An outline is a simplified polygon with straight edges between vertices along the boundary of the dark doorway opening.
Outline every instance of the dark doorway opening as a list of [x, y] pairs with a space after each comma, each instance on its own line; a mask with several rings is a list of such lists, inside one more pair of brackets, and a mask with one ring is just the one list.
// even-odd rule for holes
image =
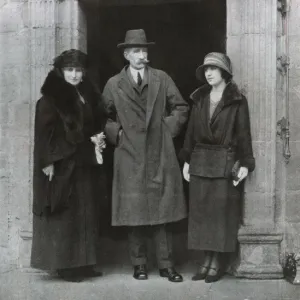
[[116, 45], [124, 40], [126, 30], [142, 28], [146, 31], [147, 39], [157, 43], [149, 52], [149, 58], [153, 67], [166, 71], [175, 82], [186, 100], [194, 88], [199, 85], [195, 78], [195, 69], [203, 60], [204, 55], [212, 51], [226, 52], [226, 0], [203, 0], [193, 2], [184, 0], [179, 3], [155, 5], [144, 5], [134, 6], [130, 5], [118, 6], [100, 6], [89, 10], [87, 14], [88, 48], [88, 54], [93, 63], [93, 71], [102, 89], [108, 78], [119, 72], [126, 63], [120, 49], [116, 49]]
[[[144, 28], [148, 41], [155, 41], [156, 45], [149, 50], [150, 66], [164, 70], [172, 77], [183, 96], [189, 102], [189, 96], [200, 84], [195, 77], [195, 68], [203, 62], [204, 56], [209, 52], [215, 51], [226, 52], [226, 0], [199, 0], [197, 1], [173, 1], [177, 3], [154, 5], [138, 5], [108, 6], [103, 5], [85, 6], [87, 21], [87, 48], [91, 67], [90, 71], [92, 76], [102, 90], [108, 78], [120, 72], [126, 63], [122, 51], [116, 47], [117, 44], [123, 42], [126, 30]], [[100, 260], [106, 262], [122, 263], [127, 260], [126, 242], [121, 242], [126, 239], [126, 230], [119, 228], [111, 228], [110, 223], [110, 199], [105, 203], [101, 202], [103, 219], [100, 224], [106, 243], [102, 243]], [[174, 254], [176, 262], [184, 262], [188, 259], [186, 243], [187, 222], [183, 221], [175, 225]], [[112, 156], [113, 150], [109, 148], [106, 152], [106, 159], [105, 166], [107, 170], [108, 182], [112, 180]], [[181, 149], [184, 133], [174, 141], [177, 150]]]

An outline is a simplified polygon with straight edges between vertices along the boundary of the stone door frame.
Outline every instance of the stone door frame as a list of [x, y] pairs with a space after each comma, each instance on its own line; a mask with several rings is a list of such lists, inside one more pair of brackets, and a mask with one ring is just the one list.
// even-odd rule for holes
[[[244, 223], [239, 232], [240, 252], [240, 261], [234, 272], [237, 276], [251, 278], [282, 278], [282, 268], [280, 264], [281, 242], [283, 237], [280, 204], [275, 194], [276, 174], [276, 168], [279, 158], [276, 148], [276, 79], [278, 75], [276, 70], [277, 44], [277, 25], [278, 19], [277, 0], [227, 0], [227, 52], [233, 62], [235, 79], [244, 92], [248, 99], [252, 122], [253, 145], [256, 158], [257, 166], [255, 173], [248, 179], [245, 191]], [[52, 0], [29, 0], [28, 5], [30, 29], [30, 53], [31, 99], [38, 99], [40, 95], [39, 91], [41, 84], [50, 68], [49, 61], [64, 49], [77, 48], [85, 51], [87, 42], [86, 22], [84, 13], [77, 0], [56, 1]], [[20, 231], [21, 240], [19, 249], [20, 257], [19, 266], [24, 267], [29, 266], [31, 231], [31, 198], [27, 210], [27, 217]], [[31, 105], [31, 115], [34, 116], [34, 105]], [[29, 160], [30, 176], [32, 173], [31, 160]], [[30, 135], [32, 140], [33, 131], [31, 126]]]

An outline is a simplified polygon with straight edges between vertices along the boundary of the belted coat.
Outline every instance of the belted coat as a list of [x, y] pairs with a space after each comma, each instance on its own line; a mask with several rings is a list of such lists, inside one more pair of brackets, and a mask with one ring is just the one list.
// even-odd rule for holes
[[189, 210], [188, 245], [189, 249], [205, 250], [221, 252], [234, 252], [236, 248], [238, 230], [241, 219], [241, 210], [242, 206], [241, 199], [243, 195], [243, 184], [234, 187], [232, 172], [237, 161], [239, 161], [240, 166], [247, 167], [250, 173], [255, 167], [255, 160], [253, 156], [249, 110], [247, 99], [241, 93], [235, 83], [229, 82], [226, 86], [220, 101], [210, 119], [210, 95], [211, 87], [207, 85], [202, 86], [191, 95], [191, 99], [194, 101], [183, 148], [180, 153], [180, 157], [189, 165], [190, 180], [189, 187]]
[[[161, 224], [181, 220], [187, 215], [182, 182], [182, 178], [172, 138], [178, 135], [188, 118], [188, 104], [183, 99], [171, 78], [163, 71], [147, 67], [148, 85], [145, 106], [140, 101], [128, 76], [126, 66], [120, 73], [109, 79], [103, 91], [103, 95], [109, 117], [106, 127], [107, 140], [116, 145], [114, 156], [114, 170], [112, 200], [112, 226], [129, 226]], [[122, 134], [118, 137], [121, 129]]]

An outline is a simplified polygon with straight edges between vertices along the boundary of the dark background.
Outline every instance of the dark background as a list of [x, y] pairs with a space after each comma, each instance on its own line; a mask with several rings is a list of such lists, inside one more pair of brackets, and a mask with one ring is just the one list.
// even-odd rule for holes
[[[87, 50], [90, 63], [90, 74], [102, 90], [108, 79], [119, 72], [126, 64], [122, 51], [115, 46], [124, 41], [126, 31], [130, 29], [145, 29], [148, 41], [153, 41], [157, 44], [149, 48], [148, 58], [152, 67], [164, 70], [172, 77], [186, 101], [190, 103], [189, 96], [200, 84], [195, 77], [195, 70], [198, 65], [202, 64], [204, 56], [211, 51], [226, 52], [226, 0], [173, 1], [176, 3], [163, 3], [172, 1], [161, 0], [153, 1], [154, 5], [144, 4], [152, 1], [141, 1], [142, 5], [128, 5], [138, 1], [105, 1], [87, 0], [83, 6], [87, 20]], [[126, 244], [126, 228], [110, 227], [111, 201], [110, 194], [105, 200], [101, 197], [101, 204], [102, 216], [100, 225], [102, 230], [101, 260], [106, 262], [120, 263], [128, 259]], [[187, 255], [186, 242], [187, 222], [185, 220], [173, 225], [175, 259], [177, 263], [184, 263], [191, 254]], [[108, 190], [111, 191], [112, 169], [112, 157], [113, 149], [109, 146], [105, 154], [105, 166], [108, 177]], [[177, 151], [181, 148], [184, 136], [184, 130], [181, 135], [173, 141]], [[112, 5], [113, 2], [125, 4], [123, 5]], [[188, 201], [187, 185], [185, 182], [185, 187]]]

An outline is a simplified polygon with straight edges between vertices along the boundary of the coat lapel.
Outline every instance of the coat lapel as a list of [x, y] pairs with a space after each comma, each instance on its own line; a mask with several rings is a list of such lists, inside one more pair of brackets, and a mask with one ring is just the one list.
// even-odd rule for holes
[[160, 84], [159, 76], [155, 70], [149, 67], [148, 68], [148, 89], [147, 102], [146, 121], [146, 128], [147, 130], [152, 114], [154, 105], [156, 101]]
[[[212, 116], [210, 120], [210, 125], [212, 125], [216, 119], [219, 114], [222, 110], [224, 106], [224, 102], [223, 97], [222, 98], [215, 109], [215, 111], [214, 111]], [[209, 117], [209, 113], [208, 111], [208, 115]]]
[[205, 96], [202, 101], [204, 101], [204, 103], [202, 109], [202, 114], [201, 121], [204, 125], [209, 138], [209, 140], [213, 141], [213, 136], [210, 124], [209, 112], [210, 106], [209, 108], [210, 104], [209, 94]]

